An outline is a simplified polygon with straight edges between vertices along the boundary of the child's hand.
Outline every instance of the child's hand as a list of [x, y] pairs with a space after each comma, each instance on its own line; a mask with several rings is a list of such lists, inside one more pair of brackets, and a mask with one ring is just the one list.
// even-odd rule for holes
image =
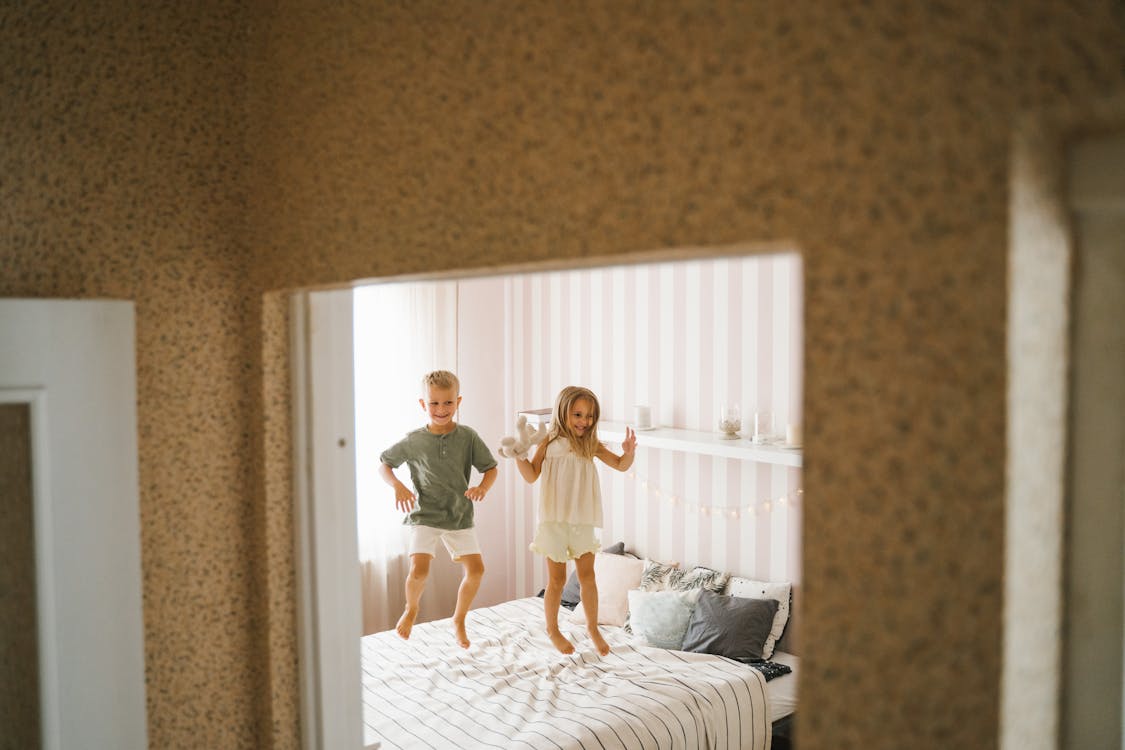
[[625, 455], [634, 455], [637, 442], [636, 444], [636, 436], [634, 431], [626, 425], [626, 438], [621, 442], [622, 450]]
[[407, 513], [412, 512], [415, 501], [415, 495], [404, 485], [400, 483], [395, 488], [395, 502], [396, 508], [402, 512]]
[[465, 491], [464, 495], [469, 499], [473, 501], [480, 501], [484, 499], [488, 491], [479, 486], [479, 485], [470, 487]]

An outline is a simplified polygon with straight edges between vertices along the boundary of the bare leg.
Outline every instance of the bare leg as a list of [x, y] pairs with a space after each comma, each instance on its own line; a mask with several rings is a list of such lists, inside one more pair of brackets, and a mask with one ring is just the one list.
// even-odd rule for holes
[[453, 620], [456, 638], [461, 648], [467, 648], [471, 645], [467, 635], [465, 624], [466, 617], [472, 602], [479, 588], [484, 571], [482, 556], [478, 554], [464, 555], [458, 560], [462, 565], [464, 573], [458, 591], [458, 595]]
[[427, 554], [416, 553], [411, 555], [411, 566], [405, 584], [406, 605], [403, 613], [396, 626], [396, 630], [399, 636], [406, 640], [410, 637], [412, 627], [417, 616], [420, 598], [423, 592], [430, 567], [432, 556]]
[[544, 611], [547, 634], [556, 648], [563, 654], [570, 654], [574, 652], [574, 645], [559, 631], [558, 618], [562, 591], [564, 587], [566, 578], [566, 564], [553, 561], [547, 558], [548, 580], [544, 595]]
[[598, 620], [598, 591], [595, 577], [594, 566], [595, 554], [587, 553], [576, 559], [577, 576], [580, 586], [580, 594], [582, 603], [586, 616], [588, 632], [599, 654], [606, 656], [610, 651], [610, 647], [601, 634], [597, 626]]

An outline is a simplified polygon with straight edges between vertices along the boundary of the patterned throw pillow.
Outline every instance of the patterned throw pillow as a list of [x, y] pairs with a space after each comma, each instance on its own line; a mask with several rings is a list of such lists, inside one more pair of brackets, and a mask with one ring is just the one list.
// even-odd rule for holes
[[777, 642], [781, 637], [789, 620], [792, 584], [788, 582], [769, 582], [739, 577], [731, 577], [726, 593], [736, 597], [763, 599], [772, 599], [778, 602], [778, 606], [769, 635], [764, 644], [762, 658], [767, 659], [772, 657]]
[[669, 649], [680, 649], [701, 589], [681, 592], [668, 590], [656, 591], [630, 590], [628, 594], [629, 611], [633, 632], [644, 639], [649, 645]]
[[653, 560], [647, 560], [639, 587], [641, 591], [651, 592], [667, 590], [671, 588], [672, 577], [679, 569], [679, 563], [664, 563]]
[[722, 593], [730, 578], [730, 574], [701, 566], [697, 566], [687, 571], [678, 569], [671, 574], [670, 585], [671, 590], [684, 591], [701, 588], [716, 593]]

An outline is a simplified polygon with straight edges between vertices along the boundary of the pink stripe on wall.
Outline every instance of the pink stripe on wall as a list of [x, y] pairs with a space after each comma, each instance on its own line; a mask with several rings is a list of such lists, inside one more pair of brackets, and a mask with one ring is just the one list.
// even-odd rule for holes
[[716, 286], [714, 272], [715, 262], [699, 263], [699, 288], [701, 292], [698, 297], [699, 323], [697, 331], [693, 335], [699, 340], [699, 388], [695, 399], [696, 429], [704, 430], [713, 429], [717, 419], [712, 420], [720, 395], [715, 393], [713, 364], [716, 360], [716, 350], [722, 346], [715, 341], [721, 333], [715, 320], [713, 300], [715, 296], [714, 290]]
[[[727, 562], [725, 570], [742, 572], [744, 569], [741, 563], [742, 532], [743, 526], [738, 519], [731, 519], [728, 518], [725, 528], [726, 540], [726, 553], [724, 558]], [[741, 486], [744, 463], [736, 461], [723, 461], [727, 469], [727, 485], [728, 497], [741, 499]], [[739, 520], [745, 511], [745, 503], [738, 507]], [[797, 536], [799, 541], [799, 529]]]
[[[675, 353], [672, 374], [672, 385], [673, 401], [670, 414], [662, 417], [662, 425], [688, 427], [686, 380], [687, 356], [686, 310], [682, 304], [686, 294], [686, 268], [674, 268], [673, 285], [673, 299], [668, 301], [674, 308], [671, 344]], [[693, 331], [697, 336], [699, 331]]]
[[772, 302], [773, 264], [771, 259], [762, 259], [758, 280], [758, 287], [755, 291], [755, 304], [757, 328], [757, 380], [756, 403], [772, 415], [775, 410], [772, 399], [773, 349], [775, 323], [771, 315], [773, 307]]
[[589, 310], [589, 276], [593, 271], [580, 271], [575, 281], [578, 285], [576, 296], [578, 300], [578, 330], [573, 334], [582, 340], [584, 344], [579, 348], [585, 350], [582, 356], [582, 364], [578, 369], [578, 382], [588, 382], [591, 375], [591, 354], [588, 350], [589, 342], [589, 329], [593, 324]]
[[[512, 384], [511, 410], [552, 406], [558, 388], [569, 383], [585, 384], [598, 394], [605, 421], [632, 420], [634, 403], [649, 404], [658, 425], [705, 430], [716, 429], [719, 405], [736, 401], [742, 408], [744, 435], [750, 433], [755, 408], [777, 414], [776, 432], [800, 418], [803, 349], [801, 261], [796, 255], [655, 264], [564, 272], [557, 282], [548, 273], [512, 276], [507, 281], [512, 308], [524, 321], [506, 326], [506, 366], [514, 368], [504, 379]], [[800, 469], [772, 472], [770, 465], [640, 447], [630, 474], [602, 471], [606, 522], [603, 543], [623, 540], [640, 555], [687, 565], [700, 564], [753, 577], [800, 580]], [[509, 524], [515, 538], [503, 540], [517, 551], [509, 568], [510, 596], [534, 594], [543, 584], [542, 561], [525, 550], [533, 534], [538, 488], [529, 488], [513, 470], [504, 473], [512, 503], [524, 503], [518, 524]], [[775, 505], [779, 495], [794, 499], [784, 511], [762, 511], [764, 501]], [[774, 288], [780, 282], [785, 289], [774, 305]], [[776, 378], [784, 378], [784, 387], [774, 387]]]

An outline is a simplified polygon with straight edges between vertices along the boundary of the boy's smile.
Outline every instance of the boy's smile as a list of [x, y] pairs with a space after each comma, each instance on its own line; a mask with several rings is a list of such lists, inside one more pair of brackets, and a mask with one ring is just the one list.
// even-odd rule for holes
[[418, 401], [430, 418], [430, 431], [439, 433], [450, 432], [455, 426], [454, 420], [461, 398], [454, 389], [431, 386], [427, 390], [427, 397]]

